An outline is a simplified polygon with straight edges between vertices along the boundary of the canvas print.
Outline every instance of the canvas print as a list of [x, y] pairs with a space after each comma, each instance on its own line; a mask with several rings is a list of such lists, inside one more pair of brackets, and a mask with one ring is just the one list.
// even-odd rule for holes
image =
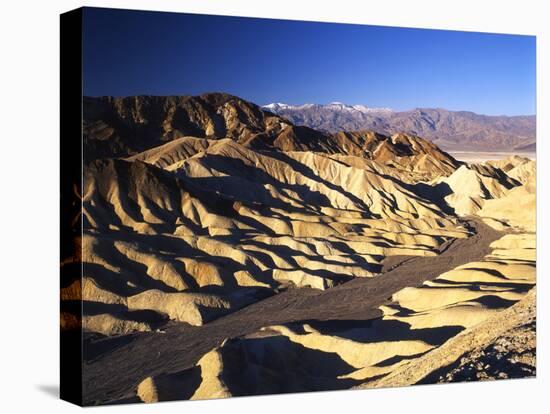
[[61, 16], [61, 189], [62, 205], [61, 288], [62, 398], [83, 405], [152, 402], [521, 378], [536, 376], [536, 151], [535, 36], [93, 8], [83, 8]]

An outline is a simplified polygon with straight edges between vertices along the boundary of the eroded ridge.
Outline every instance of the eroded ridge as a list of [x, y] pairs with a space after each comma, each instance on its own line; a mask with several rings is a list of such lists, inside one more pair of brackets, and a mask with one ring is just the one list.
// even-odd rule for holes
[[[511, 312], [515, 314], [533, 302], [535, 278], [534, 236], [530, 234], [508, 234], [491, 244], [492, 252], [480, 261], [471, 262], [444, 273], [418, 287], [407, 287], [396, 292], [389, 303], [381, 306], [382, 317], [367, 321], [323, 321], [267, 326], [254, 333], [226, 340], [219, 346], [204, 355], [193, 368], [159, 377], [148, 377], [137, 387], [137, 396], [144, 402], [185, 398], [197, 399], [259, 394], [348, 388], [353, 386], [368, 387], [414, 384], [435, 373], [441, 374], [441, 369], [453, 363], [472, 347], [472, 339], [477, 347], [487, 346], [500, 335], [518, 324], [518, 319], [500, 324]], [[192, 383], [192, 389], [185, 389], [183, 385]]]
[[[95, 161], [87, 169], [83, 199], [85, 229], [82, 240], [84, 278], [73, 282], [82, 286], [85, 313], [84, 324], [86, 329], [108, 335], [155, 329], [167, 319], [199, 325], [266, 297], [289, 285], [327, 289], [355, 278], [370, 277], [380, 272], [382, 259], [394, 255], [435, 256], [441, 246], [454, 239], [467, 237], [469, 233], [456, 218], [446, 216], [437, 204], [383, 172], [385, 167], [371, 162], [358, 167], [348, 165], [323, 154], [297, 152], [279, 153], [263, 153], [249, 149], [231, 140], [219, 140], [197, 153], [190, 151], [177, 153], [191, 156], [160, 168], [137, 159]], [[152, 160], [157, 163], [160, 150], [156, 151]], [[165, 150], [171, 153], [174, 149], [171, 142]], [[142, 159], [149, 162], [150, 150]], [[77, 290], [77, 286], [67, 286], [68, 290]]]

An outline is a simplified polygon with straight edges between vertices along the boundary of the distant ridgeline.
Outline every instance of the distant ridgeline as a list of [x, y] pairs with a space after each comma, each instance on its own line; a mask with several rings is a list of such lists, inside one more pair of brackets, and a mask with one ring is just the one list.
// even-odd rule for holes
[[400, 132], [421, 136], [434, 142], [443, 149], [459, 151], [472, 150], [495, 151], [536, 151], [536, 116], [489, 116], [463, 111], [423, 108], [400, 112], [396, 112], [386, 108], [371, 108], [361, 105], [347, 105], [336, 102], [325, 105], [309, 104], [295, 106], [278, 103], [264, 105], [264, 109], [284, 117], [297, 125], [302, 125], [328, 132], [370, 130], [385, 134]]
[[[205, 138], [209, 140], [228, 138], [248, 148], [258, 150], [309, 151], [331, 154], [352, 155], [380, 161], [392, 158], [394, 163], [406, 156], [406, 163], [419, 164], [421, 156], [429, 156], [421, 162], [434, 158], [438, 174], [451, 172], [458, 166], [457, 161], [431, 143], [413, 134], [400, 133], [384, 134], [368, 130], [335, 133], [325, 132], [305, 126], [297, 126], [286, 118], [265, 110], [254, 104], [228, 94], [212, 93], [199, 96], [140, 96], [120, 98], [104, 97], [84, 99], [84, 152], [86, 160], [131, 156], [183, 137]], [[372, 110], [372, 113], [392, 113], [389, 109]], [[358, 106], [360, 113], [371, 113], [370, 109]]]
[[[251, 148], [308, 151], [362, 155], [363, 150], [372, 151], [372, 141], [398, 133], [421, 137], [430, 140], [445, 150], [464, 151], [470, 150], [527, 152], [536, 150], [536, 116], [488, 116], [465, 112], [454, 112], [441, 109], [419, 109], [403, 112], [395, 112], [386, 108], [370, 108], [360, 105], [351, 106], [339, 103], [324, 105], [309, 104], [298, 106], [272, 104], [261, 107], [231, 95], [220, 93], [211, 93], [198, 96], [138, 96], [121, 98], [105, 97], [84, 97], [84, 141], [86, 158], [122, 157], [135, 154], [184, 136], [213, 139], [230, 138]], [[342, 142], [343, 136], [332, 135], [341, 131], [354, 132], [349, 142]], [[361, 135], [367, 142], [356, 141]]]

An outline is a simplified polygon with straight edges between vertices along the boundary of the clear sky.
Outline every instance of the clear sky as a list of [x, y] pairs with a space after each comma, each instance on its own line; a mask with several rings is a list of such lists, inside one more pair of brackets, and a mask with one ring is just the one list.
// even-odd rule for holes
[[535, 113], [535, 36], [506, 35], [278, 20], [86, 8], [84, 14], [84, 94], [89, 95], [193, 95], [209, 92], [227, 92], [261, 105], [273, 102], [282, 102], [291, 104], [340, 102], [404, 110], [420, 107], [435, 107], [453, 110], [467, 110], [490, 115], [526, 115]]

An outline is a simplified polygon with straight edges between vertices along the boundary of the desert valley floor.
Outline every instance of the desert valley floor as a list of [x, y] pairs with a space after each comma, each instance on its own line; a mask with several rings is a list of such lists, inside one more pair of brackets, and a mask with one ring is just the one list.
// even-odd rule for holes
[[[231, 95], [210, 94], [197, 97], [86, 98], [84, 116], [84, 153], [86, 158], [82, 190], [74, 193], [82, 202], [82, 214], [74, 221], [84, 229], [77, 243], [82, 254], [64, 259], [62, 264], [73, 276], [62, 281], [62, 331], [68, 335], [79, 331], [78, 302], [83, 300], [84, 400], [85, 405], [208, 398], [308, 391], [380, 387], [469, 380], [528, 377], [535, 375], [535, 294], [536, 274], [535, 199], [536, 161], [516, 154], [493, 161], [461, 162], [426, 139], [407, 133], [385, 135], [370, 131], [324, 133], [296, 124]], [[75, 276], [82, 260], [83, 278]]]

